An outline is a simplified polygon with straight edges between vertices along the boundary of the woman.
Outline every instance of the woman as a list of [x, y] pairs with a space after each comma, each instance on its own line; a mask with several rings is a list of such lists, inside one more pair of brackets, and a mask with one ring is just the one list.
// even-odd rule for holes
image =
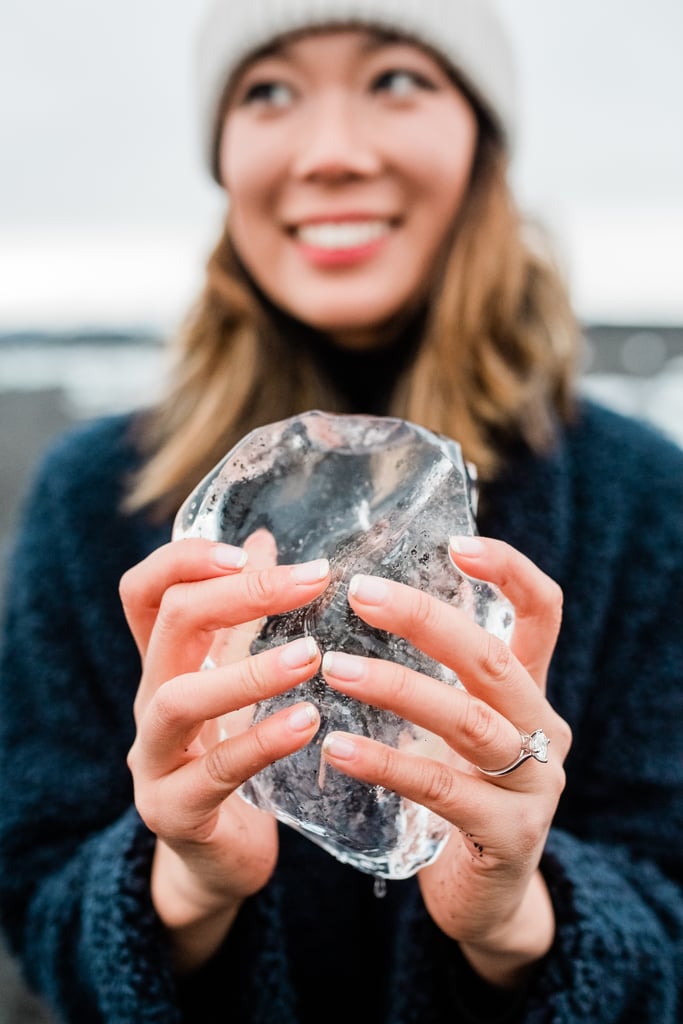
[[[574, 381], [577, 334], [560, 277], [519, 220], [505, 181], [514, 128], [512, 67], [504, 35], [484, 0], [425, 1], [399, 11], [384, 0], [252, 1], [247, 8], [220, 0], [207, 13], [199, 45], [200, 114], [209, 166], [230, 199], [224, 232], [208, 266], [206, 286], [179, 340], [172, 387], [158, 408], [81, 427], [49, 453], [35, 481], [14, 556], [2, 666], [2, 879], [4, 927], [30, 981], [65, 1021], [469, 1021], [659, 1022], [680, 1020], [683, 908], [680, 575], [683, 565], [683, 453], [652, 431], [576, 399]], [[200, 540], [168, 543], [174, 512], [205, 473], [248, 429], [310, 408], [398, 415], [456, 438], [482, 478], [480, 538], [453, 538], [452, 557], [465, 572], [498, 585], [517, 610], [509, 648], [443, 602], [379, 577], [359, 576], [349, 590], [352, 610], [372, 625], [403, 636], [457, 672], [464, 692], [379, 659], [367, 660], [298, 641], [200, 673], [213, 631], [306, 604], [330, 582], [326, 560], [274, 567], [266, 536], [256, 535], [242, 548]], [[376, 899], [372, 881], [241, 799], [236, 788], [260, 769], [312, 741], [320, 721], [315, 705], [299, 701], [227, 741], [208, 741], [205, 723], [312, 677], [321, 665], [328, 685], [438, 732], [465, 763], [458, 769], [341, 732], [327, 738], [324, 758], [339, 771], [422, 803], [454, 825], [438, 859]], [[527, 749], [531, 732], [548, 741], [547, 751]]]

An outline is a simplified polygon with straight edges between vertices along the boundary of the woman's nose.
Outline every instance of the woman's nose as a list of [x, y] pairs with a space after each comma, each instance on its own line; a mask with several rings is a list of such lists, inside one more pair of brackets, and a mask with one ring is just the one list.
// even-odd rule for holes
[[345, 97], [337, 95], [318, 96], [310, 103], [299, 126], [297, 152], [293, 165], [293, 172], [298, 178], [331, 181], [354, 177], [371, 176], [378, 171], [381, 161], [366, 119], [358, 108]]

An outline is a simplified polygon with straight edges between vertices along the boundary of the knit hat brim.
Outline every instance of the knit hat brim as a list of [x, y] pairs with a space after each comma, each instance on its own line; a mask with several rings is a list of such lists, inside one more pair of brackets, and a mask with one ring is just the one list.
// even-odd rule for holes
[[312, 28], [360, 26], [395, 32], [425, 46], [444, 61], [487, 114], [509, 150], [514, 140], [516, 116], [516, 78], [511, 44], [491, 0], [376, 0], [246, 0], [210, 0], [198, 34], [195, 64], [200, 133], [206, 163], [212, 175], [218, 178], [217, 153], [221, 106], [231, 77], [251, 55], [282, 36]]

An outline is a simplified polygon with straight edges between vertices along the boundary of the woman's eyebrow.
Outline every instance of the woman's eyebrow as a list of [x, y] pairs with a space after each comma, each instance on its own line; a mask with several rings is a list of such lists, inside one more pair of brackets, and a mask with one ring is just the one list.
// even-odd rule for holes
[[373, 30], [366, 33], [366, 37], [361, 47], [364, 52], [373, 53], [385, 47], [393, 45], [411, 45], [411, 41], [404, 36], [390, 31]]

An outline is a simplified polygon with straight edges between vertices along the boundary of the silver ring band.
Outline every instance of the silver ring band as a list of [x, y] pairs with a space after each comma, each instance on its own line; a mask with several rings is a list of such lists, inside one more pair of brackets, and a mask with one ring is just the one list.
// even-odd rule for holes
[[519, 754], [510, 764], [503, 768], [495, 770], [477, 768], [480, 773], [491, 777], [500, 777], [509, 774], [530, 758], [534, 759], [542, 763], [548, 763], [548, 746], [550, 741], [541, 728], [529, 734], [520, 731], [521, 748]]

